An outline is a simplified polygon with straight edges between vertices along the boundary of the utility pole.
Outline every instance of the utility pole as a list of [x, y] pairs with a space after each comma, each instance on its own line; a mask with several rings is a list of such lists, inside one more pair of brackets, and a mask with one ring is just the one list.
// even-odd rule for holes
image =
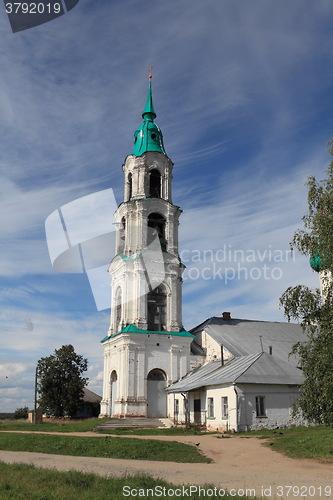
[[37, 422], [37, 417], [36, 413], [37, 409], [37, 377], [38, 367], [37, 365], [35, 372], [35, 382], [34, 399], [34, 410], [33, 423], [36, 424]]

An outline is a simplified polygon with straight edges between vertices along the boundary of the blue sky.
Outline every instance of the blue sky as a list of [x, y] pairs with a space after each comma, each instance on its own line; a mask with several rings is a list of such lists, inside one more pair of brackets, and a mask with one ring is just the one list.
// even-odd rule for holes
[[86, 275], [57, 273], [52, 269], [43, 228], [47, 217], [58, 208], [85, 195], [112, 188], [119, 204], [123, 196], [122, 162], [132, 149], [133, 134], [140, 122], [146, 98], [148, 67], [153, 66], [153, 94], [158, 126], [162, 129], [166, 151], [174, 163], [173, 201], [183, 209], [180, 227], [181, 254], [187, 267], [183, 290], [183, 322], [188, 330], [208, 317], [230, 310], [233, 317], [284, 321], [277, 299], [288, 286], [303, 283], [315, 288], [319, 277], [309, 269], [307, 258], [288, 254], [289, 243], [307, 208], [305, 182], [310, 174], [322, 179], [329, 162], [327, 143], [332, 136], [333, 72], [333, 9], [331, 0], [279, 0], [204, 0], [170, 0], [166, 2], [82, 0], [71, 12], [51, 22], [13, 35], [3, 7], [0, 3], [1, 64], [0, 93], [1, 294], [0, 413], [24, 406], [32, 407], [34, 370], [37, 360], [69, 342], [89, 360], [89, 389], [101, 394], [103, 362], [102, 340], [109, 326], [109, 310], [97, 311]]

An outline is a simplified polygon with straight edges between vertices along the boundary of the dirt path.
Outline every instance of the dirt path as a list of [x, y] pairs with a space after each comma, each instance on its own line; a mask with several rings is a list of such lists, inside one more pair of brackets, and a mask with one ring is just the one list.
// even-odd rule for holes
[[[166, 462], [63, 456], [24, 452], [16, 452], [0, 451], [0, 460], [9, 463], [20, 462], [34, 464], [39, 467], [52, 468], [59, 470], [68, 470], [73, 469], [98, 474], [106, 477], [140, 473], [148, 474], [154, 477], [163, 479], [177, 485], [184, 484], [195, 485], [212, 484], [222, 488], [251, 489], [259, 496], [263, 493], [262, 488], [266, 489], [267, 498], [282, 498], [286, 500], [290, 498], [310, 498], [314, 499], [333, 498], [333, 469], [333, 465], [306, 459], [291, 459], [263, 445], [263, 441], [256, 438], [244, 438], [237, 436], [223, 439], [213, 435], [199, 436], [126, 436], [141, 439], [170, 440], [191, 444], [200, 443], [198, 447], [204, 454], [213, 459], [214, 463], [210, 464], [185, 464]], [[105, 435], [97, 435], [93, 433], [58, 433], [62, 435], [75, 435], [105, 439]], [[296, 486], [303, 487], [303, 491], [296, 490], [287, 492], [286, 486]], [[330, 486], [332, 490], [332, 495], [325, 495], [324, 486]], [[108, 439], [121, 437], [108, 435]]]

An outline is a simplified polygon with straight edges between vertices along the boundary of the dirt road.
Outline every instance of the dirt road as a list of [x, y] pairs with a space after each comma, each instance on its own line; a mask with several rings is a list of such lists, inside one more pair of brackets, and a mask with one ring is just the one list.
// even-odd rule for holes
[[[67, 470], [74, 469], [85, 472], [91, 472], [105, 477], [141, 473], [166, 480], [177, 485], [184, 484], [195, 485], [212, 484], [222, 488], [252, 490], [259, 496], [263, 494], [263, 487], [269, 498], [310, 498], [314, 499], [333, 498], [333, 464], [323, 463], [306, 459], [291, 459], [263, 445], [263, 441], [255, 437], [247, 438], [236, 436], [225, 438], [209, 435], [203, 436], [130, 436], [134, 438], [165, 440], [173, 440], [191, 444], [200, 443], [198, 447], [205, 455], [213, 459], [214, 463], [210, 464], [182, 464], [178, 463], [100, 458], [76, 457], [23, 452], [16, 452], [0, 451], [0, 460], [9, 463], [19, 462], [33, 464], [39, 467], [52, 468], [59, 470]], [[102, 439], [106, 436], [93, 433], [84, 433], [88, 437], [92, 436]], [[304, 487], [302, 490], [288, 490], [286, 486]], [[332, 495], [326, 495], [325, 487], [332, 487]], [[81, 433], [71, 433], [67, 435], [84, 435]], [[120, 436], [112, 436], [115, 440]]]

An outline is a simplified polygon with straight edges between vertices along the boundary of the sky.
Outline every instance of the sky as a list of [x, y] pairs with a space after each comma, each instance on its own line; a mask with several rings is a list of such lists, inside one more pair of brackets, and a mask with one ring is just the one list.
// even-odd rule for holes
[[327, 144], [333, 134], [333, 8], [331, 0], [251, 0], [175, 0], [148, 2], [133, 0], [81, 0], [75, 8], [54, 21], [13, 34], [4, 7], [0, 3], [0, 198], [1, 202], [0, 281], [0, 412], [10, 412], [24, 406], [33, 407], [34, 374], [37, 361], [66, 344], [72, 344], [78, 354], [88, 358], [89, 389], [102, 395], [103, 349], [100, 341], [108, 333], [110, 309], [97, 310], [87, 274], [59, 272], [52, 267], [45, 234], [45, 221], [52, 213], [78, 199], [110, 188], [118, 205], [123, 199], [123, 163], [133, 146], [133, 133], [140, 124], [148, 87], [148, 67], [153, 66], [153, 97], [157, 123], [163, 132], [166, 153], [174, 163], [173, 202], [183, 210], [179, 225], [180, 254], [186, 267], [183, 288], [183, 324], [188, 330], [208, 318], [229, 310], [232, 317], [272, 321], [285, 321], [278, 299], [286, 288], [298, 284], [318, 287], [318, 278], [303, 255], [289, 253], [289, 243], [307, 211], [307, 177], [324, 178], [330, 160]]

